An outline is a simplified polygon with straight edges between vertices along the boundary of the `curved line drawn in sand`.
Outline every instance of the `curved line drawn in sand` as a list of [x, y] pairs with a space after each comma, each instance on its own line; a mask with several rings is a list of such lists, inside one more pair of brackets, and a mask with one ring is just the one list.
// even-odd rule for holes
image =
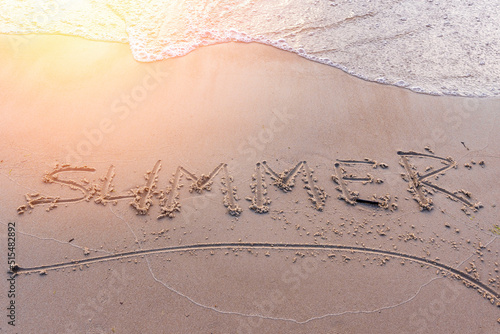
[[456, 279], [461, 280], [465, 286], [474, 288], [485, 298], [500, 308], [500, 293], [469, 274], [437, 261], [409, 254], [393, 251], [371, 248], [356, 246], [325, 244], [300, 244], [253, 242], [226, 242], [224, 243], [214, 243], [196, 244], [164, 247], [131, 251], [72, 261], [53, 264], [30, 267], [22, 267], [17, 265], [8, 273], [19, 274], [26, 274], [35, 273], [46, 274], [47, 270], [53, 270], [90, 264], [144, 255], [195, 250], [234, 249], [251, 249], [294, 250], [299, 249], [330, 250], [354, 252], [382, 255], [413, 261], [425, 265], [431, 266], [441, 271], [442, 275]]
[[[191, 181], [189, 192], [203, 193], [211, 190], [214, 178], [222, 171], [221, 179], [223, 199], [223, 204], [231, 216], [239, 216], [243, 210], [238, 204], [237, 188], [233, 184], [233, 177], [229, 174], [227, 163], [221, 163], [207, 175], [203, 174], [199, 177], [182, 166], [178, 166], [170, 181], [170, 185], [163, 191], [157, 191], [158, 174], [161, 168], [161, 160], [158, 160], [151, 171], [145, 174], [146, 183], [142, 186], [138, 186], [121, 195], [114, 195], [113, 179], [115, 175], [115, 168], [111, 164], [106, 175], [95, 185], [83, 178], [81, 182], [59, 179], [58, 174], [64, 172], [95, 172], [94, 167], [73, 167], [67, 164], [61, 166], [57, 165], [52, 172], [48, 172], [43, 179], [45, 183], [58, 183], [83, 192], [81, 197], [62, 199], [58, 196], [45, 196], [38, 193], [25, 195], [27, 204], [17, 208], [18, 213], [22, 214], [38, 205], [50, 204], [47, 211], [57, 207], [57, 203], [75, 203], [94, 198], [94, 203], [105, 205], [109, 203], [117, 204], [118, 200], [133, 199], [130, 204], [140, 216], [147, 214], [153, 202], [153, 196], [158, 196], [160, 201], [160, 212], [158, 219], [165, 217], [173, 218], [182, 209], [179, 201], [182, 176]], [[479, 202], [473, 203], [471, 193], [462, 189], [455, 192], [450, 191], [429, 181], [431, 177], [437, 178], [451, 168], [458, 168], [452, 157], [444, 158], [425, 153], [397, 151], [401, 159], [400, 163], [407, 172], [401, 176], [409, 185], [408, 190], [422, 209], [432, 210], [432, 199], [428, 196], [437, 191], [443, 193], [450, 199], [463, 204], [462, 210], [466, 214], [470, 214], [468, 210], [476, 211], [483, 206]], [[266, 174], [270, 177], [273, 185], [285, 193], [292, 191], [295, 185], [295, 179], [301, 172], [305, 189], [314, 209], [322, 212], [328, 196], [324, 189], [317, 185], [317, 179], [306, 161], [300, 161], [292, 168], [279, 173], [275, 172], [265, 160], [256, 164], [250, 189], [253, 196], [245, 198], [252, 203], [248, 207], [256, 213], [268, 213], [271, 202], [267, 194]], [[358, 176], [347, 172], [346, 168], [358, 167], [375, 169], [379, 167], [385, 169], [389, 165], [366, 158], [362, 160], [336, 160], [333, 167], [335, 173], [332, 178], [340, 194], [338, 198], [349, 204], [364, 203], [393, 211], [397, 209], [396, 201], [392, 202], [389, 194], [382, 196], [374, 195], [370, 198], [361, 198], [358, 192], [349, 189], [348, 183], [359, 182], [363, 184], [373, 183], [377, 184], [384, 183], [382, 179], [373, 177], [369, 172], [364, 176]], [[444, 166], [434, 170], [429, 166], [423, 175], [410, 162], [410, 158], [428, 158], [441, 162]]]
[[[257, 213], [265, 213], [269, 211], [269, 206], [271, 201], [267, 196], [267, 186], [265, 182], [265, 175], [268, 174], [272, 180], [272, 184], [284, 192], [290, 192], [295, 185], [295, 178], [301, 170], [303, 175], [302, 181], [314, 209], [318, 211], [322, 211], [324, 207], [327, 195], [323, 189], [317, 185], [317, 178], [313, 175], [314, 171], [309, 167], [306, 161], [301, 161], [295, 165], [292, 169], [288, 169], [278, 174], [265, 161], [256, 164], [255, 173], [252, 177], [254, 182], [249, 186], [254, 194], [254, 198], [248, 196], [247, 200], [252, 202], [249, 208]], [[261, 170], [265, 169], [265, 174]]]
[[157, 219], [165, 217], [174, 218], [175, 216], [175, 212], [179, 212], [181, 209], [181, 205], [178, 200], [180, 197], [180, 189], [183, 185], [180, 183], [183, 176], [186, 175], [186, 179], [193, 180], [189, 188], [189, 192], [194, 192], [201, 194], [205, 191], [211, 191], [214, 178], [222, 169], [224, 173], [221, 179], [221, 183], [223, 186], [221, 190], [224, 196], [223, 203], [226, 208], [228, 213], [233, 216], [238, 216], [241, 214], [242, 210], [236, 202], [238, 201], [237, 188], [232, 185], [233, 179], [229, 173], [228, 168], [226, 163], [221, 163], [208, 175], [203, 174], [199, 177], [192, 173], [182, 166], [179, 166], [171, 179], [169, 180], [170, 184], [165, 191], [165, 193], [161, 192], [160, 197], [160, 208], [161, 212]]
[[[417, 201], [421, 209], [432, 210], [433, 206], [432, 198], [425, 195], [431, 195], [435, 191], [439, 191], [446, 195], [451, 200], [460, 202], [464, 205], [461, 210], [468, 214], [467, 208], [476, 211], [483, 206], [479, 201], [475, 203], [471, 202], [471, 193], [463, 189], [454, 192], [447, 190], [427, 180], [433, 176], [436, 180], [440, 175], [445, 175], [445, 171], [453, 168], [457, 168], [457, 162], [451, 157], [444, 158], [429, 154], [410, 151], [407, 152], [401, 151], [396, 152], [401, 158], [400, 164], [405, 170], [407, 174], [402, 174], [403, 179], [409, 183], [408, 191], [413, 194], [413, 198]], [[440, 161], [444, 166], [435, 170], [422, 174], [417, 169], [414, 165], [410, 164], [410, 158], [428, 158]], [[461, 192], [464, 196], [460, 195]], [[429, 166], [427, 169], [431, 169]]]
[[349, 190], [347, 182], [360, 182], [363, 184], [373, 183], [374, 182], [378, 184], [383, 183], [383, 180], [379, 178], [375, 178], [369, 173], [362, 177], [352, 174], [348, 174], [345, 167], [351, 167], [357, 165], [365, 165], [370, 168], [375, 169], [379, 167], [382, 168], [388, 168], [388, 165], [384, 163], [377, 163], [376, 161], [366, 158], [363, 160], [339, 160], [338, 158], [334, 164], [335, 175], [332, 175], [332, 179], [338, 186], [335, 188], [342, 194], [339, 194], [338, 198], [352, 205], [356, 205], [358, 203], [373, 205], [386, 209], [391, 208], [391, 210], [397, 209], [397, 203], [390, 203], [391, 197], [390, 195], [380, 196], [373, 195], [371, 199], [361, 198], [358, 191]]

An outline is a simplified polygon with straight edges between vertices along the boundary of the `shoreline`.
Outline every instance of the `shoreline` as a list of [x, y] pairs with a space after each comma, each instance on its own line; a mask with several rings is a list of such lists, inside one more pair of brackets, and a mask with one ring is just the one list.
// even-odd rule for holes
[[[284, 51], [298, 56], [312, 62], [325, 65], [340, 70], [345, 73], [358, 79], [371, 83], [375, 83], [407, 90], [413, 93], [431, 96], [440, 96], [470, 98], [500, 98], [500, 91], [493, 95], [489, 95], [485, 93], [477, 94], [471, 92], [465, 93], [455, 92], [451, 90], [443, 91], [429, 91], [401, 80], [393, 82], [387, 81], [384, 77], [374, 78], [370, 79], [367, 75], [359, 73], [354, 70], [333, 61], [327, 58], [320, 58], [294, 49], [286, 44], [278, 43], [280, 42], [260, 38], [250, 39], [246, 37], [241, 40], [237, 39], [224, 41], [216, 41], [211, 44], [195, 46], [181, 55], [171, 56], [154, 60], [144, 60], [134, 59], [140, 63], [155, 63], [170, 59], [182, 58], [191, 53], [203, 48], [226, 44], [252, 44], [256, 43], [265, 46], [269, 46], [281, 51]], [[32, 34], [34, 33], [18, 34], [0, 33], [3, 36], [14, 36], [12, 37], [21, 36], [28, 37], [26, 41], [16, 42], [22, 44], [38, 36], [56, 36], [81, 39], [92, 42], [105, 43], [115, 43], [125, 45], [130, 49], [130, 42], [124, 42], [113, 40], [104, 40], [92, 39], [84, 36], [72, 35], [67, 35], [60, 33], [48, 33]], [[20, 44], [14, 46], [14, 48], [18, 48]], [[238, 34], [246, 35], [238, 32]], [[353, 68], [357, 66], [352, 65]]]
[[[0, 227], [14, 221], [16, 230], [15, 263], [22, 268], [36, 268], [32, 275], [15, 275], [16, 329], [28, 332], [161, 332], [165, 327], [174, 332], [195, 332], [202, 328], [217, 332], [343, 332], [375, 332], [453, 331], [497, 328], [498, 308], [450, 276], [444, 277], [438, 263], [464, 274], [497, 294], [500, 289], [497, 260], [500, 240], [494, 225], [499, 213], [497, 181], [500, 177], [498, 98], [461, 98], [418, 94], [398, 88], [360, 80], [343, 72], [264, 45], [232, 43], [201, 48], [185, 56], [153, 63], [137, 63], [125, 45], [58, 36], [41, 36], [14, 55], [13, 50], [1, 50], [0, 91], [2, 95], [0, 129], [2, 133], [0, 165], [2, 215]], [[20, 215], [16, 209], [31, 202], [35, 208]], [[298, 245], [286, 250], [275, 245]], [[251, 248], [256, 242], [269, 248]], [[227, 245], [216, 251], [209, 245]], [[68, 266], [52, 270], [58, 262]], [[178, 248], [179, 252], [154, 252]], [[95, 262], [102, 257], [117, 260]], [[7, 279], [0, 286], [7, 290]]]

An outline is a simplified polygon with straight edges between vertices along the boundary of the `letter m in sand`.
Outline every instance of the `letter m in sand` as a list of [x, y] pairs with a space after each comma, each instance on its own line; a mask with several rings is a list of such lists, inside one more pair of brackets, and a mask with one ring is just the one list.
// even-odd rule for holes
[[252, 177], [254, 182], [250, 185], [254, 196], [246, 198], [251, 203], [250, 208], [258, 213], [265, 213], [269, 211], [270, 200], [267, 196], [267, 185], [265, 182], [265, 175], [268, 174], [272, 180], [272, 184], [284, 192], [290, 192], [295, 185], [295, 178], [302, 170], [304, 187], [314, 208], [319, 211], [323, 210], [324, 204], [327, 196], [323, 189], [316, 185], [317, 181], [313, 174], [313, 170], [311, 170], [305, 161], [301, 161], [292, 168], [284, 171], [278, 174], [264, 161], [256, 164], [255, 173]]
[[181, 180], [184, 175], [186, 179], [193, 181], [189, 187], [189, 192], [195, 192], [201, 194], [205, 191], [210, 191], [215, 177], [219, 172], [223, 171], [222, 182], [222, 192], [224, 196], [223, 203], [230, 215], [239, 216], [242, 210], [236, 202], [238, 199], [236, 193], [236, 188], [232, 185], [233, 179], [229, 174], [227, 164], [221, 163], [208, 175], [203, 174], [199, 177], [185, 168], [181, 166], [178, 167], [169, 182], [170, 184], [160, 196], [160, 208], [161, 212], [158, 218], [168, 217], [173, 218], [176, 212], [180, 212], [181, 206], [179, 200], [180, 196]]

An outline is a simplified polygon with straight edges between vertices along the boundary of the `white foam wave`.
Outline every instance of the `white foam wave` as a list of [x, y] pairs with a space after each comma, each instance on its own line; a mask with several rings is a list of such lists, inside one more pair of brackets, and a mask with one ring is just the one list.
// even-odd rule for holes
[[500, 4], [487, 0], [367, 0], [363, 1], [301, 0], [208, 0], [153, 0], [146, 2], [139, 0], [4, 0], [0, 5], [0, 32], [15, 34], [38, 33], [59, 33], [97, 40], [128, 42], [135, 59], [146, 62], [182, 56], [201, 46], [232, 41], [264, 43], [343, 70], [351, 74], [367, 80], [404, 87], [419, 92], [438, 95], [485, 96], [500, 95]]

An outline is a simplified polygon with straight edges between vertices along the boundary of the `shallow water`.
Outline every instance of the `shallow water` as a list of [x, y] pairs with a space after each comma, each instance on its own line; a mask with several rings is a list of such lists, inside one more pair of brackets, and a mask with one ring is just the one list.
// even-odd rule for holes
[[224, 0], [203, 2], [196, 0], [152, 0], [147, 3], [139, 0], [54, 0], [50, 1], [30, 0], [4, 0], [0, 5], [0, 32], [14, 34], [39, 33], [55, 33], [85, 37], [89, 39], [129, 43], [135, 60], [146, 62], [181, 56], [201, 46], [232, 41], [265, 43], [338, 68], [363, 79], [404, 87], [419, 92], [438, 95], [487, 96], [500, 96], [500, 25], [500, 4], [485, 0], [472, 1], [440, 0], [409, 0], [405, 1], [387, 0], [360, 1], [294, 0], [267, 0], [245, 1]]

